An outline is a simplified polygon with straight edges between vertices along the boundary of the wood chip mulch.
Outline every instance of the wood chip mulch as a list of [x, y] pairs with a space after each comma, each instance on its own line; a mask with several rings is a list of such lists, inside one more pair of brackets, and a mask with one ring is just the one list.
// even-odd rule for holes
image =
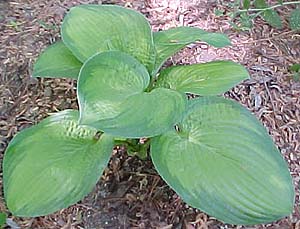
[[[291, 8], [283, 7], [280, 13], [284, 19], [284, 29], [280, 30], [273, 29], [260, 19], [256, 19], [254, 28], [249, 32], [237, 32], [232, 30], [227, 15], [215, 17], [214, 8], [223, 9], [226, 13], [229, 9], [227, 4], [216, 4], [217, 1], [174, 0], [158, 1], [153, 0], [141, 1], [108, 1], [24, 0], [6, 1], [0, 0], [0, 162], [2, 161], [3, 153], [8, 143], [17, 132], [38, 122], [51, 113], [69, 108], [77, 109], [76, 92], [76, 82], [69, 79], [36, 79], [30, 78], [33, 63], [39, 53], [47, 46], [59, 38], [59, 26], [67, 10], [74, 5], [85, 3], [113, 3], [137, 9], [147, 17], [155, 31], [177, 26], [195, 26], [212, 31], [225, 32], [231, 39], [233, 44], [230, 48], [215, 49], [201, 42], [189, 46], [169, 60], [167, 64], [189, 64], [221, 59], [233, 60], [246, 66], [251, 74], [251, 78], [224, 95], [238, 101], [254, 113], [266, 126], [287, 161], [294, 180], [297, 193], [295, 209], [291, 216], [271, 224], [251, 227], [235, 226], [224, 224], [205, 214], [188, 206], [164, 183], [156, 172], [149, 158], [144, 161], [128, 156], [124, 149], [115, 149], [111, 160], [100, 181], [91, 194], [78, 204], [48, 216], [29, 219], [15, 217], [10, 214], [8, 222], [11, 228], [147, 228], [293, 228], [300, 228], [299, 199], [300, 161], [300, 82], [294, 81], [288, 67], [295, 63], [300, 63], [300, 34], [289, 30], [286, 13]], [[0, 211], [8, 212], [1, 194], [0, 199]], [[3, 184], [0, 177], [0, 189]]]

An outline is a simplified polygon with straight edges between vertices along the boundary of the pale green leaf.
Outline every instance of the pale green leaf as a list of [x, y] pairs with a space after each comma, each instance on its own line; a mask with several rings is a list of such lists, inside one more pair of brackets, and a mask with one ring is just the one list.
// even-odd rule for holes
[[132, 57], [119, 51], [108, 51], [95, 55], [86, 62], [81, 71], [78, 83], [78, 97], [80, 109], [80, 123], [89, 125], [102, 120], [112, 118], [120, 114], [121, 110], [121, 105], [129, 96], [142, 93], [147, 87], [150, 81], [150, 77], [145, 67]]
[[116, 136], [131, 138], [152, 137], [161, 134], [170, 130], [181, 120], [186, 108], [186, 100], [184, 95], [175, 91], [162, 88], [158, 88], [148, 93], [143, 93], [131, 96], [121, 105], [120, 114], [114, 118], [102, 121], [98, 123], [94, 123], [95, 126], [106, 133]]
[[255, 7], [258, 8], [262, 9], [263, 8], [267, 8], [268, 7], [268, 3], [267, 5], [266, 0], [255, 0], [254, 3]]
[[113, 147], [113, 138], [105, 134], [97, 137], [97, 130], [89, 127], [81, 127], [77, 125], [78, 116], [78, 112], [73, 110], [68, 110], [58, 113], [47, 118], [37, 125], [24, 130], [16, 135], [10, 143], [5, 152], [3, 166], [4, 195], [9, 210], [16, 216], [32, 217], [49, 214], [60, 209], [65, 208], [77, 202], [90, 192], [99, 179], [109, 160]]
[[294, 9], [291, 13], [289, 23], [291, 29], [294, 30], [299, 30], [300, 28], [300, 8], [298, 8]]
[[47, 48], [39, 57], [36, 62], [34, 66], [33, 73], [33, 77], [45, 77], [56, 78], [61, 77], [72, 78], [77, 79], [79, 74], [80, 69], [82, 64], [60, 40]]
[[165, 181], [181, 196], [186, 203], [207, 213], [227, 223], [249, 225], [271, 222], [288, 215], [292, 212], [294, 200], [294, 190], [291, 177], [286, 163], [265, 129], [257, 119], [246, 109], [235, 102], [217, 97], [203, 97], [189, 101], [189, 107], [183, 122], [178, 125], [179, 131], [174, 130], [152, 139], [151, 144], [151, 157], [156, 168]]
[[230, 41], [226, 35], [218, 33], [211, 33], [195, 27], [175, 27], [177, 28], [172, 28], [168, 30], [156, 32], [154, 34], [154, 42], [157, 53], [157, 57], [153, 74], [155, 74], [166, 60], [181, 49], [187, 45], [201, 40], [215, 47], [222, 47], [230, 45]]
[[202, 95], [216, 95], [221, 94], [227, 91], [239, 83], [243, 80], [249, 78], [249, 74], [245, 68], [239, 64], [229, 61], [215, 61], [201, 64], [196, 64], [184, 66], [176, 66], [167, 68], [162, 71], [159, 76], [157, 82], [156, 87], [163, 87], [168, 88], [182, 92], [186, 93], [190, 93]]
[[120, 137], [130, 138], [149, 137], [160, 134], [171, 128], [180, 120], [185, 109], [185, 96], [180, 93], [166, 89], [155, 90], [149, 93], [144, 92], [149, 83], [150, 77], [145, 67], [132, 57], [119, 51], [102, 52], [94, 56], [86, 62], [81, 71], [78, 83], [78, 95], [80, 107], [80, 123], [83, 125], [89, 125], [107, 133]]
[[143, 15], [133, 10], [113, 5], [81, 5], [71, 8], [71, 9], [64, 19], [61, 30], [61, 34], [64, 42], [68, 48], [72, 51], [77, 58], [83, 62], [96, 53], [105, 51], [114, 50], [122, 51], [131, 55], [137, 59], [151, 71], [153, 67], [155, 55], [151, 27]]

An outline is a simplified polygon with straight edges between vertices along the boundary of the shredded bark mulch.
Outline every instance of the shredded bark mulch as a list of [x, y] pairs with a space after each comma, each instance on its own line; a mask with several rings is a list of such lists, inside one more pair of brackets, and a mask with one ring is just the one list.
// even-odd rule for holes
[[[162, 180], [155, 170], [149, 158], [144, 161], [127, 155], [125, 149], [119, 148], [115, 149], [111, 160], [101, 179], [91, 194], [77, 204], [61, 211], [47, 216], [28, 219], [9, 216], [8, 224], [13, 228], [150, 228], [300, 228], [299, 199], [300, 159], [300, 82], [294, 81], [288, 67], [295, 63], [300, 63], [300, 34], [288, 29], [287, 12], [292, 6], [282, 8], [279, 13], [284, 19], [284, 30], [275, 30], [258, 18], [251, 32], [236, 32], [230, 26], [227, 15], [215, 16], [214, 12], [216, 8], [229, 12], [228, 1], [218, 4], [214, 1], [201, 1], [175, 0], [157, 1], [153, 0], [141, 1], [108, 1], [24, 0], [6, 1], [0, 0], [0, 145], [0, 161], [1, 163], [5, 148], [16, 133], [38, 122], [51, 113], [69, 108], [77, 109], [76, 92], [76, 82], [69, 79], [38, 79], [30, 78], [33, 64], [39, 53], [48, 45], [59, 39], [59, 29], [61, 21], [69, 8], [75, 5], [86, 3], [100, 4], [105, 3], [116, 4], [136, 9], [143, 13], [149, 20], [154, 31], [179, 26], [196, 26], [211, 31], [224, 32], [231, 38], [233, 45], [227, 48], [215, 49], [201, 42], [189, 46], [170, 59], [166, 65], [196, 63], [222, 59], [234, 60], [245, 65], [251, 74], [251, 78], [224, 95], [238, 101], [254, 113], [266, 126], [288, 163], [295, 185], [297, 194], [295, 208], [292, 215], [272, 224], [249, 227], [226, 225], [205, 214], [186, 205]], [[8, 212], [1, 194], [0, 201], [0, 211]], [[3, 184], [0, 177], [0, 189]]]

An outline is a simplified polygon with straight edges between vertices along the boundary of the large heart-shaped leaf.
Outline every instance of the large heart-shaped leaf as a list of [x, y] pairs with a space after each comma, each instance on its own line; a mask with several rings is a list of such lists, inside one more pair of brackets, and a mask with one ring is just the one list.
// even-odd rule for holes
[[186, 93], [190, 93], [204, 95], [216, 95], [224, 93], [243, 80], [249, 78], [249, 75], [246, 69], [242, 66], [236, 63], [229, 61], [214, 61], [210, 62], [201, 64], [196, 64], [184, 66], [176, 66], [167, 68], [163, 70], [160, 74], [157, 82], [156, 87], [164, 87]]
[[151, 29], [149, 24], [143, 15], [133, 10], [113, 5], [82, 5], [71, 8], [71, 9], [64, 19], [61, 30], [61, 34], [64, 42], [68, 48], [72, 51], [77, 58], [83, 62], [96, 53], [111, 50], [120, 50], [133, 56], [146, 66], [149, 71], [152, 70], [154, 62], [155, 54]]
[[71, 52], [64, 44], [63, 42], [59, 41], [49, 46], [39, 57], [37, 61], [34, 66], [33, 73], [33, 77], [45, 77], [56, 78], [61, 77], [72, 78], [77, 79], [79, 74], [80, 69], [82, 64]]
[[154, 42], [157, 53], [156, 61], [155, 62], [155, 66], [153, 74], [156, 74], [159, 69], [166, 60], [178, 51], [187, 45], [195, 42], [200, 40], [206, 42], [211, 45], [215, 47], [223, 47], [231, 44], [231, 43], [227, 36], [223, 34], [219, 33], [211, 33], [195, 27], [175, 27], [177, 28], [172, 28], [168, 30], [156, 32], [154, 34]]
[[151, 157], [156, 168], [165, 181], [182, 197], [185, 202], [227, 223], [249, 225], [270, 222], [290, 214], [293, 208], [294, 192], [291, 177], [286, 163], [272, 141], [265, 129], [250, 112], [235, 102], [221, 98], [213, 97], [203, 97], [189, 101], [189, 107], [187, 113], [179, 127], [179, 132], [172, 131], [152, 139], [151, 146]]
[[47, 118], [37, 125], [27, 129], [16, 135], [9, 145], [4, 155], [3, 168], [4, 193], [7, 205], [10, 210], [14, 215], [27, 217], [45, 215], [75, 203], [81, 199], [90, 192], [100, 177], [109, 160], [113, 146], [113, 138], [103, 133], [99, 138], [95, 129], [88, 127], [81, 127], [77, 125], [78, 116], [78, 112], [73, 110], [67, 110], [58, 113]]
[[86, 62], [81, 71], [78, 83], [78, 95], [80, 107], [80, 123], [84, 125], [89, 125], [107, 133], [121, 137], [134, 138], [155, 136], [168, 130], [174, 126], [181, 118], [185, 110], [186, 103], [186, 99], [184, 95], [178, 92], [167, 89], [156, 89], [149, 93], [144, 92], [149, 83], [150, 77], [145, 67], [132, 57], [119, 51], [110, 51], [95, 55]]

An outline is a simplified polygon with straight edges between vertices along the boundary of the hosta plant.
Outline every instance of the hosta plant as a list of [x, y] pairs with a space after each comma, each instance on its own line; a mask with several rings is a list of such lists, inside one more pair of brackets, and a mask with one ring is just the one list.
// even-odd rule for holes
[[[43, 52], [35, 64], [33, 73], [33, 77], [68, 77], [77, 80], [77, 93], [79, 110], [65, 110], [52, 115], [34, 126], [24, 130], [16, 135], [7, 147], [4, 157], [3, 166], [4, 194], [8, 208], [16, 216], [31, 217], [45, 215], [74, 204], [88, 194], [99, 179], [108, 163], [113, 147], [117, 144], [127, 145], [130, 150], [149, 152], [155, 167], [163, 179], [186, 203], [226, 223], [248, 225], [274, 221], [290, 214], [293, 208], [294, 192], [291, 178], [287, 165], [262, 124], [246, 109], [234, 101], [219, 96], [249, 76], [244, 67], [231, 61], [215, 61], [207, 63], [167, 67], [160, 71], [163, 64], [167, 59], [186, 45], [200, 40], [216, 47], [222, 47], [231, 44], [226, 36], [218, 33], [209, 33], [198, 28], [180, 27], [158, 32], [152, 32], [147, 20], [139, 13], [129, 9], [111, 5], [81, 5], [71, 9], [64, 19], [61, 29], [62, 40], [52, 45]], [[145, 144], [138, 143], [140, 138], [147, 139]], [[199, 95], [188, 98], [186, 94]]]

